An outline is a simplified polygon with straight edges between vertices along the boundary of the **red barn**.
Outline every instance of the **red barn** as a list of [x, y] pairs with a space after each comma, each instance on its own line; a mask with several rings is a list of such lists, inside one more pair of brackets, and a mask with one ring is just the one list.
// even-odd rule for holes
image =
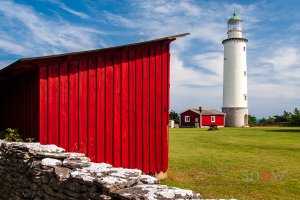
[[225, 116], [226, 114], [215, 110], [207, 109], [200, 107], [198, 108], [200, 109], [189, 109], [185, 111], [180, 114], [180, 127], [207, 127], [213, 125], [215, 125], [219, 127], [224, 127], [225, 123]]
[[169, 49], [170, 43], [178, 37], [186, 35], [182, 34], [150, 41], [115, 47], [103, 49], [39, 57], [21, 59], [10, 65], [0, 71], [0, 108], [1, 112], [0, 119], [0, 125], [1, 131], [7, 127], [16, 128], [26, 137], [33, 137], [43, 144], [55, 144], [64, 148], [68, 151], [85, 153], [92, 161], [110, 163], [117, 167], [134, 168], [140, 169], [147, 173], [155, 173], [166, 172], [168, 167], [168, 138], [170, 66], [170, 53]]

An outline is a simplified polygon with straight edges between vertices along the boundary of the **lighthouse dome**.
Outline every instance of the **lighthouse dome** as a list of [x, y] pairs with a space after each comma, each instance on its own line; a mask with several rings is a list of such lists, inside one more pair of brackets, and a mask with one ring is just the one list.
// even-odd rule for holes
[[235, 13], [237, 12], [234, 12], [232, 17], [229, 19], [227, 23], [230, 24], [228, 23], [233, 23], [242, 22], [243, 20]]

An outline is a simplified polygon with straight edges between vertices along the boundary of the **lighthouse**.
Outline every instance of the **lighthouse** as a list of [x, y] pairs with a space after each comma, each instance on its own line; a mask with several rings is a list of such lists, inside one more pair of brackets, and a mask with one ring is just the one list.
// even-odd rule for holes
[[227, 21], [228, 27], [228, 33], [227, 31], [228, 38], [223, 40], [222, 43], [224, 46], [224, 53], [223, 86], [223, 105], [222, 110], [226, 115], [225, 122], [225, 126], [234, 127], [239, 127], [248, 126], [248, 106], [247, 83], [247, 72], [246, 49], [246, 45], [248, 41], [246, 38], [243, 38], [242, 27], [243, 22], [240, 17], [237, 16], [235, 12], [234, 12], [232, 17]]

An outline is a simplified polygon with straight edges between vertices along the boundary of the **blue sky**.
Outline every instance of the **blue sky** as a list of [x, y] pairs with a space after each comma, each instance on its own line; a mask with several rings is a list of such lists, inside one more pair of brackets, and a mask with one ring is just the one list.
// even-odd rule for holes
[[233, 10], [237, 10], [238, 14], [244, 21], [244, 37], [249, 39], [248, 48], [248, 79], [249, 113], [260, 118], [280, 114], [285, 110], [291, 111], [296, 107], [300, 107], [300, 2], [291, 0], [265, 1], [208, 1], [194, 0], [187, 1], [161, 0], [157, 1], [149, 0], [118, 0], [74, 0], [70, 1], [64, 0], [0, 0], [0, 69], [22, 57], [29, 57], [107, 47], [162, 37], [190, 31], [190, 36], [176, 40], [171, 47], [171, 108], [179, 112], [187, 108], [201, 106], [220, 110], [222, 106], [222, 86], [223, 48], [221, 41], [226, 37], [227, 21], [232, 14]]

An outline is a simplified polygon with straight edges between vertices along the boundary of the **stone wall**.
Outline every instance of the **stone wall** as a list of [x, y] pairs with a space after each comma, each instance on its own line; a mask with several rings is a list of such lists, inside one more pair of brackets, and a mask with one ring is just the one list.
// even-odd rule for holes
[[68, 199], [72, 200], [79, 199], [142, 199], [201, 199], [200, 194], [193, 193], [192, 191], [161, 185], [157, 179], [147, 175], [143, 175], [141, 171], [136, 169], [113, 168], [111, 165], [104, 163], [92, 163], [84, 154], [78, 153], [65, 153], [65, 150], [54, 145], [41, 145], [38, 143], [25, 143], [7, 142], [0, 140], [0, 199], [31, 199], [38, 200], [43, 199], [64, 200]]

